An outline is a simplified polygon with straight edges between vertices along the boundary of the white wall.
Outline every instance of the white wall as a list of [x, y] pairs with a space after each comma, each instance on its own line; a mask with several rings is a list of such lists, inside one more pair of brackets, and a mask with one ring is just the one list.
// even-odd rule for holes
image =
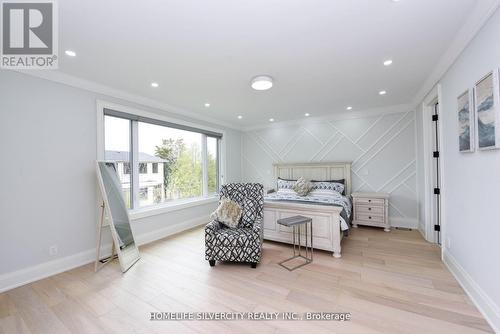
[[417, 221], [416, 154], [415, 131], [415, 113], [402, 106], [394, 112], [381, 114], [368, 112], [361, 114], [352, 113], [328, 119], [312, 119], [284, 124], [280, 124], [245, 132], [242, 139], [242, 177], [244, 181], [264, 182], [265, 187], [274, 188], [272, 163], [289, 162], [352, 161], [353, 191], [382, 191], [391, 193], [390, 206], [390, 219], [393, 226], [411, 227], [415, 229], [418, 225]]
[[[46, 80], [8, 71], [0, 71], [0, 151], [2, 156], [0, 166], [0, 292], [3, 284], [9, 284], [15, 281], [17, 271], [52, 261], [64, 261], [58, 264], [74, 263], [63, 257], [74, 256], [81, 261], [93, 255], [96, 237], [96, 182], [95, 178], [96, 140], [96, 100], [100, 99], [201, 124], [205, 123], [105, 96]], [[165, 214], [141, 219], [133, 222], [132, 227], [139, 241], [147, 241], [173, 231], [203, 221], [217, 204], [213, 203]], [[228, 164], [226, 182], [240, 181], [240, 156], [241, 136], [239, 131], [226, 129]], [[58, 256], [49, 256], [49, 246], [58, 244]]]
[[425, 211], [426, 189], [425, 190], [424, 161], [423, 136], [423, 111], [422, 104], [419, 104], [416, 109], [416, 134], [417, 138], [416, 149], [416, 163], [417, 187], [417, 191], [418, 219], [418, 228], [422, 235], [426, 238]]
[[476, 81], [493, 69], [500, 66], [500, 10], [496, 12], [444, 76], [441, 81], [442, 98], [441, 103], [443, 142], [442, 154], [444, 162], [444, 194], [443, 198], [444, 210], [444, 245], [447, 245], [447, 238], [451, 242], [450, 247], [444, 249], [444, 259], [476, 301], [496, 328], [500, 332], [500, 241], [500, 150], [462, 154], [458, 152], [457, 107], [457, 98], [460, 93], [473, 86]]

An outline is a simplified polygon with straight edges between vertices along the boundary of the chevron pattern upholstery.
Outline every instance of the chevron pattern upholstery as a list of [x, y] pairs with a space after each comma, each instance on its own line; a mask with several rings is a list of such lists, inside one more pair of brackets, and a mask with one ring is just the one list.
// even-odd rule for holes
[[210, 261], [211, 265], [216, 261], [249, 262], [254, 265], [259, 262], [261, 258], [263, 237], [263, 206], [264, 202], [263, 191], [263, 185], [256, 183], [232, 183], [221, 186], [220, 198], [228, 198], [239, 204], [243, 209], [243, 214], [240, 222], [238, 228], [233, 229], [229, 228], [214, 220], [205, 226], [205, 258]]

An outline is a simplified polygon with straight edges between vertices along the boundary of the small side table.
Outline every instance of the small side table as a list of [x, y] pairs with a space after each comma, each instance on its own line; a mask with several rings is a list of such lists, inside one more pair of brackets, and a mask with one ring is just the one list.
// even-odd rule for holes
[[[299, 215], [286, 218], [280, 219], [276, 222], [279, 224], [288, 227], [292, 227], [293, 243], [293, 257], [285, 260], [278, 264], [287, 270], [292, 271], [308, 264], [313, 261], [313, 239], [312, 222], [312, 218], [301, 216]], [[301, 258], [305, 260], [305, 262], [296, 266], [290, 268], [284, 265], [284, 263], [297, 258]], [[305, 228], [305, 256], [302, 255], [301, 250], [301, 228], [303, 225]], [[310, 239], [308, 237], [308, 225], [309, 223], [310, 234]], [[296, 251], [296, 247], [298, 245], [298, 254]], [[296, 244], [297, 238], [298, 240], [298, 244]], [[311, 245], [309, 247], [309, 240]]]
[[358, 225], [362, 225], [378, 227], [383, 227], [385, 232], [390, 232], [390, 224], [388, 215], [389, 201], [390, 194], [386, 193], [380, 193], [356, 192], [351, 194], [353, 198], [354, 206], [354, 219], [352, 223], [355, 229]]

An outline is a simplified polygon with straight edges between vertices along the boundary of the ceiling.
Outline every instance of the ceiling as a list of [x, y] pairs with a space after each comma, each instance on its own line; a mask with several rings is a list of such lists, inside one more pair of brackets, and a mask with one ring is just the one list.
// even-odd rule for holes
[[[316, 117], [346, 112], [346, 106], [353, 106], [353, 111], [410, 103], [449, 46], [478, 1], [474, 0], [347, 0], [263, 0], [242, 1], [226, 0], [197, 1], [193, 0], [161, 1], [85, 0], [59, 1], [60, 19], [60, 67], [59, 71], [157, 101], [213, 119], [243, 127], [266, 123], [270, 117], [280, 121], [304, 118], [304, 112]], [[253, 91], [250, 86], [251, 79], [260, 73], [274, 77], [274, 87], [267, 91]], [[63, 56], [63, 50], [76, 51], [77, 57]], [[387, 59], [393, 59], [393, 65], [387, 67], [382, 64]], [[378, 94], [379, 90], [387, 90], [385, 97]], [[158, 82], [159, 88], [150, 87], [152, 82]]]

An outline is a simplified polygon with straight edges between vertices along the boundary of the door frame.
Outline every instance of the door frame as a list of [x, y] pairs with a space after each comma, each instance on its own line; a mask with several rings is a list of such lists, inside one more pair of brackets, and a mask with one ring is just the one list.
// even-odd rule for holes
[[432, 155], [434, 150], [432, 141], [433, 131], [432, 116], [434, 113], [434, 105], [439, 102], [438, 115], [439, 119], [438, 124], [438, 137], [440, 157], [439, 169], [440, 181], [440, 199], [439, 219], [441, 227], [440, 236], [442, 246], [445, 241], [445, 218], [444, 201], [443, 201], [445, 189], [445, 176], [443, 172], [444, 168], [444, 162], [443, 121], [443, 105], [441, 96], [441, 85], [437, 84], [426, 97], [422, 103], [422, 121], [423, 129], [422, 133], [424, 181], [424, 193], [425, 230], [425, 238], [428, 242], [437, 243], [436, 235], [432, 218], [435, 215], [433, 201], [435, 201], [435, 196], [433, 192], [434, 187], [432, 175], [434, 159]]

